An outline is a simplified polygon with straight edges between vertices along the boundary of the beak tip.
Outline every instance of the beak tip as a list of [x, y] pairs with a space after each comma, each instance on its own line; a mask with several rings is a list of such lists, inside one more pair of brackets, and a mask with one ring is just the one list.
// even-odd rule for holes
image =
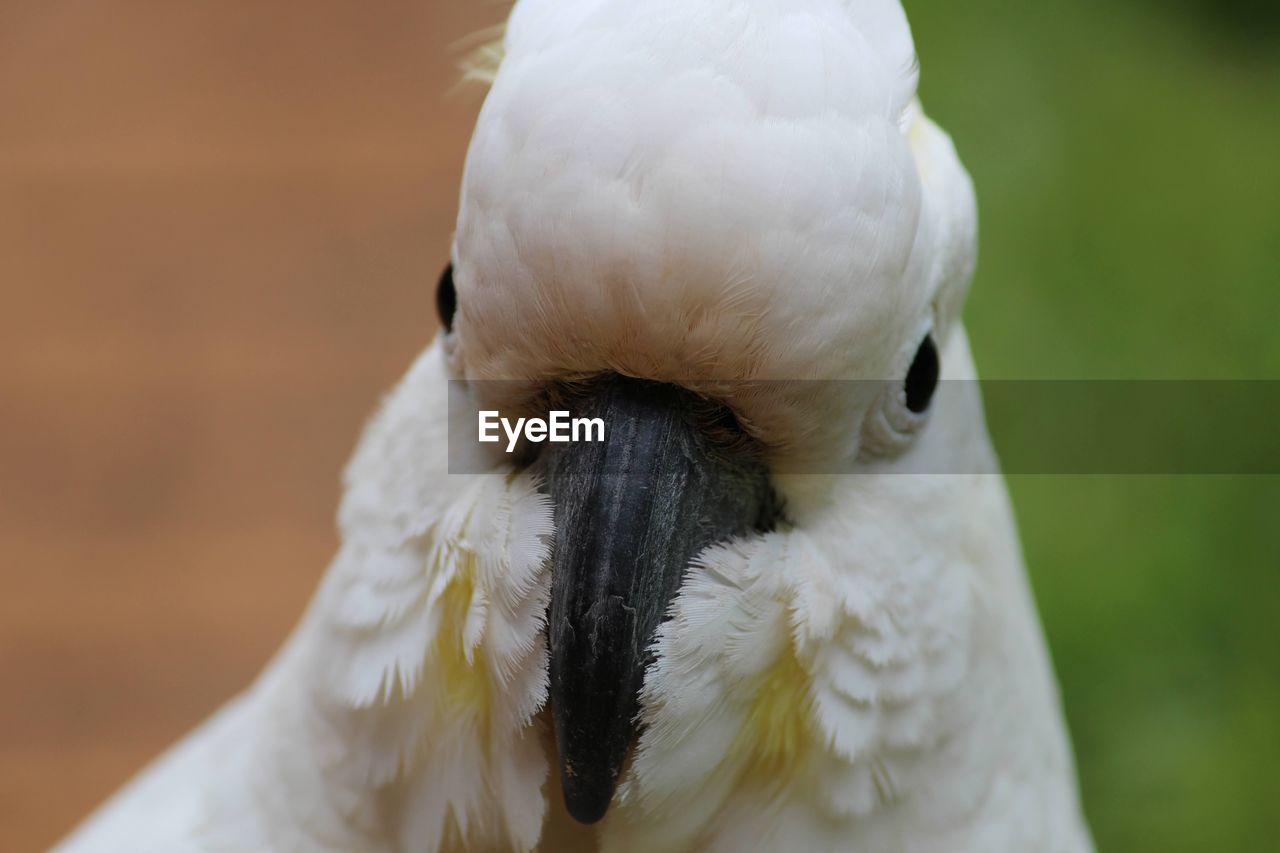
[[575, 821], [587, 825], [595, 824], [605, 816], [613, 796], [616, 780], [610, 779], [589, 779], [580, 777], [567, 762], [561, 765], [561, 782], [566, 810]]

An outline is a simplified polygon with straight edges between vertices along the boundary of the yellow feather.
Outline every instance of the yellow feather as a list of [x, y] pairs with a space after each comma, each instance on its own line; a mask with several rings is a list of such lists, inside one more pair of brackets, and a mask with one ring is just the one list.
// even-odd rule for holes
[[765, 675], [733, 748], [750, 756], [744, 773], [762, 782], [789, 779], [794, 775], [806, 756], [811, 753], [816, 740], [812, 719], [811, 679], [792, 649], [791, 645]]
[[462, 83], [477, 83], [487, 86], [492, 84], [505, 54], [504, 45], [506, 26], [505, 22], [481, 30], [458, 43], [457, 47], [466, 52], [459, 64], [462, 74]]

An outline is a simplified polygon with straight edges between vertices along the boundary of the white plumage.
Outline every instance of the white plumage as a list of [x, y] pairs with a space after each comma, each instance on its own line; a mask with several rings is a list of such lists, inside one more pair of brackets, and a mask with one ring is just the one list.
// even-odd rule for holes
[[[346, 475], [341, 548], [300, 626], [256, 684], [143, 773], [63, 844], [63, 851], [295, 850], [934, 851], [941, 853], [1081, 853], [1092, 848], [1078, 808], [1072, 759], [1000, 476], [911, 472], [995, 470], [976, 391], [969, 383], [919, 416], [871, 383], [754, 382], [760, 380], [902, 379], [924, 334], [937, 338], [946, 380], [975, 378], [958, 315], [973, 267], [976, 219], [971, 187], [949, 141], [918, 109], [915, 52], [898, 0], [519, 0], [467, 159], [454, 257], [459, 309], [455, 328], [425, 351], [368, 429]], [[569, 821], [554, 789], [545, 630], [555, 509], [531, 474], [489, 459], [490, 474], [449, 475], [447, 380], [579, 378], [607, 371], [679, 384], [723, 400], [767, 452], [788, 524], [713, 547], [696, 560], [659, 634], [642, 693], [643, 733], [604, 823], [590, 830]], [[519, 395], [515, 384], [470, 386], [478, 396]], [[826, 466], [860, 469], [858, 476], [799, 474]]]

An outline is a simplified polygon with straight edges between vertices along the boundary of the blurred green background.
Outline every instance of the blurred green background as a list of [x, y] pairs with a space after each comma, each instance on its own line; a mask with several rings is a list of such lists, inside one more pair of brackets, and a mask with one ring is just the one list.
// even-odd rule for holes
[[[981, 259], [966, 317], [979, 369], [986, 378], [1280, 379], [1280, 2], [1040, 0], [1036, 2], [916, 0], [907, 3], [921, 60], [924, 107], [952, 134], [977, 186], [982, 223]], [[1280, 537], [1280, 477], [1012, 476], [1010, 484], [1077, 751], [1085, 808], [1102, 851], [1267, 851], [1280, 843]]]

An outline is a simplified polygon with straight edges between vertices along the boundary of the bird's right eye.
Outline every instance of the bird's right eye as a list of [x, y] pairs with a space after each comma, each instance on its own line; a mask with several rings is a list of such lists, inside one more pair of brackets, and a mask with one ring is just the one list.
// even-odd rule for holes
[[449, 263], [445, 268], [439, 280], [436, 293], [436, 300], [438, 315], [446, 333], [451, 332], [457, 307], [457, 297], [453, 277], [453, 264]]

